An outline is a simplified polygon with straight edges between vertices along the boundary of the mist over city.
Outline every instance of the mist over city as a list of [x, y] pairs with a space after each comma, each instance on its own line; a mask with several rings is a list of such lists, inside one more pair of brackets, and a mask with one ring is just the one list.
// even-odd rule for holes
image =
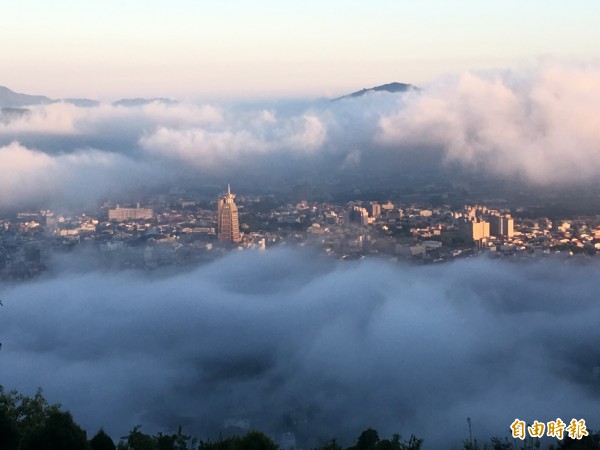
[[598, 302], [600, 258], [600, 28], [600, 4], [586, 0], [571, 5], [561, 2], [370, 2], [193, 2], [189, 0], [66, 2], [25, 1], [3, 6], [0, 42], [5, 42], [0, 83], [0, 450], [517, 450], [600, 449], [600, 306]]

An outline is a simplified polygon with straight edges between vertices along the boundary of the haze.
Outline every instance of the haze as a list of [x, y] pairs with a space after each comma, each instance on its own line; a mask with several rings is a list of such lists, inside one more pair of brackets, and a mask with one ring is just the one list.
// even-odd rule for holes
[[524, 64], [513, 70], [500, 69], [444, 76], [405, 94], [377, 93], [339, 100], [289, 101], [236, 104], [204, 103], [152, 103], [130, 107], [103, 103], [93, 107], [80, 107], [65, 103], [31, 106], [26, 114], [2, 117], [0, 124], [0, 153], [4, 162], [0, 168], [0, 205], [6, 208], [90, 206], [132, 191], [168, 189], [174, 185], [197, 189], [205, 185], [232, 182], [240, 189], [268, 192], [302, 182], [327, 184], [344, 178], [349, 183], [367, 178], [376, 188], [390, 188], [389, 183], [415, 173], [430, 173], [442, 178], [459, 173], [491, 177], [526, 188], [594, 188], [600, 175], [600, 161], [596, 155], [600, 144], [600, 123], [596, 112], [600, 106], [600, 64], [549, 60]]
[[335, 436], [347, 445], [363, 430], [371, 425], [387, 436], [395, 432], [425, 437], [425, 449], [456, 448], [468, 435], [466, 418], [471, 417], [476, 437], [481, 441], [492, 435], [505, 435], [516, 416], [528, 421], [583, 417], [591, 428], [600, 420], [596, 399], [600, 386], [593, 376], [594, 366], [600, 365], [596, 263], [585, 266], [570, 265], [561, 260], [522, 264], [477, 259], [430, 267], [399, 266], [377, 261], [337, 262], [306, 252], [281, 248], [264, 253], [236, 252], [193, 271], [169, 276], [87, 270], [85, 261], [72, 254], [56, 275], [1, 290], [5, 305], [0, 316], [3, 344], [0, 377], [5, 385], [29, 392], [42, 385], [49, 400], [61, 402], [90, 433], [103, 426], [114, 436], [121, 436], [140, 423], [147, 432], [171, 432], [179, 426], [201, 438], [215, 437], [226, 419], [250, 419], [250, 425], [277, 436], [291, 430], [307, 445], [319, 445]]

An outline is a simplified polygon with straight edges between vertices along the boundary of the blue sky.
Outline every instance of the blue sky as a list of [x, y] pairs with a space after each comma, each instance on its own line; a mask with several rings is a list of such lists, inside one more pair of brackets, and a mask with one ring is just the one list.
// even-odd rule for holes
[[401, 81], [422, 84], [445, 73], [494, 67], [506, 67], [539, 57], [597, 60], [600, 56], [600, 26], [600, 3], [593, 1], [472, 1], [450, 2], [437, 0], [360, 2], [356, 1], [256, 1], [224, 0], [217, 2], [179, 0], [82, 2], [25, 0], [2, 5], [0, 40], [3, 50], [0, 83], [16, 90], [55, 96], [83, 96], [107, 99], [122, 96], [164, 96], [211, 99], [305, 97], [337, 95], [351, 90], [392, 81]]

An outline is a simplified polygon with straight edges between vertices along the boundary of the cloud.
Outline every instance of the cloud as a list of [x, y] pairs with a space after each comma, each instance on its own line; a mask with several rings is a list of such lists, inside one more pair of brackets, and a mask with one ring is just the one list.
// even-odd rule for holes
[[55, 104], [35, 106], [23, 110], [24, 113], [11, 117], [9, 116], [0, 122], [0, 134], [29, 133], [60, 134], [73, 134], [78, 132], [74, 123], [80, 109], [73, 105], [60, 103]]
[[202, 438], [215, 437], [226, 418], [250, 419], [252, 426], [273, 433], [292, 430], [299, 439], [316, 438], [305, 446], [315, 445], [335, 435], [347, 445], [364, 429], [373, 425], [383, 436], [396, 432], [426, 437], [426, 449], [458, 447], [467, 434], [466, 417], [472, 418], [474, 434], [480, 441], [491, 435], [506, 435], [510, 423], [517, 417], [527, 421], [584, 418], [590, 428], [598, 428], [597, 395], [599, 382], [592, 377], [593, 367], [600, 365], [597, 290], [596, 263], [578, 267], [559, 261], [518, 264], [478, 259], [439, 266], [406, 267], [373, 260], [341, 263], [302, 252], [278, 249], [264, 253], [236, 252], [184, 274], [85, 271], [77, 259], [67, 262], [57, 275], [2, 288], [0, 378], [5, 386], [31, 393], [40, 385], [51, 401], [60, 401], [90, 433], [103, 426], [116, 437], [141, 423], [146, 431], [172, 432], [178, 425]]
[[23, 209], [43, 203], [50, 205], [86, 206], [105, 196], [114, 195], [124, 188], [134, 189], [150, 176], [151, 171], [146, 165], [117, 154], [99, 151], [94, 149], [83, 149], [72, 153], [53, 155], [24, 147], [16, 141], [6, 146], [0, 148], [0, 160], [4, 161], [0, 167], [0, 207], [18, 207]]
[[540, 63], [533, 67], [516, 70], [481, 73], [468, 72], [436, 81], [422, 91], [407, 94], [404, 104], [395, 111], [383, 114], [379, 122], [380, 128], [376, 140], [384, 145], [404, 147], [429, 145], [442, 148], [446, 161], [457, 162], [492, 174], [513, 177], [518, 176], [538, 185], [578, 183], [592, 181], [600, 172], [600, 119], [594, 112], [600, 104], [600, 68], [596, 65], [571, 65], [552, 63]]
[[320, 149], [326, 138], [326, 128], [316, 115], [310, 115], [284, 120], [276, 120], [272, 113], [263, 111], [258, 113], [259, 121], [253, 115], [250, 121], [237, 124], [226, 123], [224, 128], [210, 129], [199, 128], [189, 129], [159, 127], [156, 131], [142, 137], [139, 142], [141, 147], [153, 154], [169, 158], [177, 158], [203, 169], [208, 169], [224, 165], [246, 166], [249, 159], [267, 154], [271, 156], [292, 153], [310, 154]]
[[[284, 173], [289, 170], [290, 161], [295, 160], [301, 169], [304, 164], [303, 158], [317, 155], [326, 139], [326, 126], [316, 115], [306, 111], [298, 115], [270, 109], [249, 109], [233, 106], [227, 108], [210, 105], [172, 104], [154, 102], [136, 107], [125, 107], [106, 104], [85, 108], [63, 103], [32, 107], [27, 114], [5, 116], [0, 126], [0, 145], [9, 146], [15, 141], [28, 150], [49, 156], [49, 162], [69, 154], [89, 154], [88, 149], [94, 149], [96, 158], [111, 159], [122, 164], [138, 179], [137, 173], [148, 177], [140, 183], [144, 185], [156, 185], [156, 180], [169, 180], [173, 183], [180, 183], [182, 179], [217, 174], [224, 177], [231, 177], [233, 171], [241, 171], [250, 174], [268, 167]], [[124, 183], [109, 176], [105, 181], [98, 179], [97, 196], [90, 188], [88, 202], [96, 200], [108, 191], [117, 191], [125, 189]], [[29, 177], [31, 184], [37, 187], [26, 192], [47, 192], [47, 182], [41, 178]], [[68, 182], [56, 189], [61, 192], [69, 189]], [[33, 195], [32, 202], [45, 200], [49, 195], [43, 198]], [[116, 189], [108, 186], [108, 182], [117, 182]], [[130, 187], [129, 176], [122, 179]], [[68, 177], [81, 178], [76, 172]], [[73, 165], [72, 170], [78, 170], [77, 165]], [[16, 200], [11, 206], [20, 205]], [[10, 186], [13, 192], [18, 186]], [[3, 204], [7, 206], [8, 196]], [[25, 171], [22, 178], [29, 174]]]
[[233, 132], [228, 130], [220, 131], [209, 131], [202, 129], [175, 130], [164, 127], [160, 127], [154, 132], [140, 139], [140, 145], [152, 154], [168, 158], [179, 159], [198, 167], [208, 169], [230, 163], [243, 164], [246, 157], [267, 152], [268, 145], [264, 140], [244, 130]]
[[289, 126], [292, 131], [283, 139], [283, 145], [288, 146], [293, 150], [305, 152], [312, 152], [318, 150], [323, 144], [326, 138], [326, 128], [318, 117], [314, 115], [304, 115], [302, 118]]
[[171, 126], [184, 127], [214, 124], [223, 121], [222, 113], [219, 108], [211, 105], [176, 104], [167, 104], [157, 101], [135, 107], [116, 106], [104, 103], [94, 107], [80, 107], [67, 103], [54, 103], [47, 105], [32, 106], [27, 108], [28, 114], [9, 116], [0, 124], [0, 133], [7, 134], [13, 133], [60, 134], [87, 134], [99, 132], [101, 127], [112, 123], [125, 122], [140, 128], [151, 126], [158, 123]]
[[[94, 158], [111, 161], [113, 172], [81, 162], [71, 164], [71, 170], [87, 173], [64, 173], [66, 182], [50, 175], [57, 192], [66, 192], [74, 185], [69, 181], [96, 173], [96, 189], [87, 189], [88, 201], [96, 201], [108, 192], [119, 192], [132, 185], [131, 178], [151, 187], [161, 183], [179, 184], [204, 178], [209, 184], [235, 180], [247, 186], [258, 180], [265, 189], [281, 185], [281, 180], [299, 180], [319, 183], [325, 179], [369, 179], [374, 188], [390, 186], [376, 185], [397, 175], [427, 173], [451, 176], [457, 167], [462, 174], [476, 173], [538, 186], [588, 186], [594, 184], [600, 174], [600, 119], [596, 113], [600, 100], [600, 67], [592, 64], [545, 61], [522, 66], [516, 69], [465, 73], [441, 78], [421, 88], [401, 95], [378, 92], [363, 96], [336, 101], [276, 102], [268, 104], [208, 105], [152, 103], [130, 108], [107, 104], [86, 108], [62, 103], [32, 107], [30, 113], [20, 116], [10, 113], [0, 122], [0, 147], [9, 147], [17, 141], [22, 147], [51, 157], [46, 163], [60, 161], [64, 166], [67, 154], [91, 155], [87, 149], [94, 149]], [[22, 181], [5, 184], [13, 194], [21, 182], [25, 192], [49, 193], [47, 177], [30, 177], [28, 167], [8, 163], [13, 169], [9, 178]], [[100, 177], [120, 170], [132, 173], [133, 177]], [[7, 206], [13, 197], [5, 195], [1, 204]], [[28, 198], [24, 193], [13, 198]]]
[[222, 110], [215, 106], [206, 104], [204, 105], [180, 104], [175, 105], [158, 102], [152, 102], [142, 107], [141, 109], [144, 116], [150, 119], [155, 123], [159, 123], [166, 126], [170, 125], [175, 126], [194, 126], [221, 123], [224, 119]]

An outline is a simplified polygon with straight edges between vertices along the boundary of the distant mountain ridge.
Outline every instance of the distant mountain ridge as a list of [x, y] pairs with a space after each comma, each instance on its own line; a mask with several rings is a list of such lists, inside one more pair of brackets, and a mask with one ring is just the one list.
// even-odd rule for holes
[[[91, 99], [77, 98], [52, 99], [46, 96], [40, 95], [33, 95], [18, 93], [4, 86], [0, 86], [0, 108], [22, 108], [30, 106], [41, 105], [63, 102], [80, 107], [96, 107], [100, 105], [100, 101]], [[403, 93], [413, 90], [419, 90], [419, 88], [411, 84], [395, 82], [363, 89], [331, 100], [336, 101], [345, 99], [358, 97], [375, 92]], [[159, 97], [155, 98], [125, 98], [113, 102], [112, 106], [133, 107], [137, 107], [146, 105], [157, 102], [168, 105], [178, 104], [178, 101], [168, 98]]]
[[[94, 107], [99, 106], [101, 102], [97, 100], [89, 99], [68, 98], [62, 99], [54, 99], [41, 95], [32, 95], [15, 92], [4, 86], [0, 86], [0, 108], [21, 108], [29, 106], [42, 105], [62, 102], [72, 104], [79, 107]], [[121, 106], [128, 107], [143, 106], [155, 102], [167, 104], [175, 104], [179, 102], [166, 98], [154, 98], [150, 99], [138, 98], [133, 99], [121, 99], [113, 102], [113, 106]]]
[[166, 104], [175, 104], [179, 102], [171, 99], [165, 98], [153, 98], [149, 99], [141, 98], [133, 98], [131, 99], [121, 99], [112, 103], [115, 106], [123, 106], [128, 107], [143, 106], [152, 103], [156, 102]]
[[17, 93], [4, 86], [0, 86], [0, 107], [17, 108], [25, 106], [44, 104], [49, 104], [53, 102], [53, 100], [45, 96], [37, 95], [32, 95]]
[[361, 90], [333, 99], [333, 101], [337, 101], [343, 99], [359, 97], [372, 92], [404, 93], [413, 90], [419, 90], [419, 88], [411, 84], [396, 82], [390, 83], [370, 88], [365, 88]]

